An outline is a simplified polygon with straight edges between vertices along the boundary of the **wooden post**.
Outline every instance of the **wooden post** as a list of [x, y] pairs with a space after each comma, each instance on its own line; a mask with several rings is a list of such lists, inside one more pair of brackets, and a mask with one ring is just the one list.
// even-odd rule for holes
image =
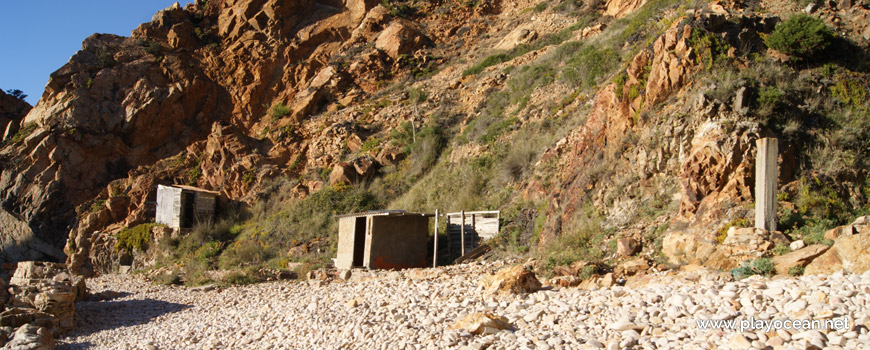
[[776, 205], [777, 198], [778, 170], [777, 166], [778, 152], [778, 144], [776, 138], [763, 138], [757, 140], [756, 167], [756, 179], [755, 194], [756, 200], [755, 227], [761, 229], [772, 231], [776, 231], [777, 212]]
[[433, 268], [437, 267], [438, 249], [438, 231], [439, 215], [439, 211], [437, 208], [435, 211], [434, 239], [433, 254]]
[[464, 256], [466, 252], [465, 243], [465, 219], [466, 219], [465, 215], [464, 210], [460, 210], [461, 222], [461, 231], [460, 229], [461, 237], [461, 256]]
[[[472, 219], [471, 217], [472, 222], [471, 225], [472, 227], [472, 231], [476, 233], [477, 232], [476, 222], [476, 218], [477, 214], [472, 214]], [[472, 238], [471, 247], [472, 249], [476, 248], [475, 242], [474, 238]]]
[[451, 223], [451, 218], [449, 214], [450, 213], [446, 214], [445, 215], [446, 224], [447, 232], [448, 256], [452, 256], [452, 239], [450, 231]]

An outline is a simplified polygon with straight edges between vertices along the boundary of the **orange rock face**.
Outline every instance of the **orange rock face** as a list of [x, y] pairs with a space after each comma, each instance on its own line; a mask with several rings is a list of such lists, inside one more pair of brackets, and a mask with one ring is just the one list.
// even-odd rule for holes
[[[4, 227], [0, 260], [42, 259], [64, 260], [64, 239], [71, 237], [66, 253], [82, 258], [89, 255], [89, 247], [102, 239], [92, 232], [144, 222], [152, 215], [155, 185], [181, 183], [212, 189], [233, 200], [252, 201], [263, 182], [280, 175], [296, 176], [311, 164], [329, 168], [338, 158], [344, 133], [329, 133], [339, 129], [306, 124], [310, 117], [341, 101], [350, 101], [364, 91], [373, 91], [388, 72], [397, 77], [394, 60], [423, 48], [431, 40], [411, 21], [394, 18], [374, 0], [348, 0], [339, 6], [317, 1], [281, 1], [227, 0], [167, 8], [134, 30], [130, 38], [96, 34], [84, 40], [81, 50], [51, 76], [42, 98], [23, 120], [37, 126], [25, 140], [2, 148], [0, 227]], [[367, 178], [376, 167], [369, 159], [354, 163], [354, 173]], [[325, 148], [310, 149], [312, 138], [317, 138]], [[3, 133], [10, 122], [4, 113], [1, 117]], [[399, 155], [387, 153], [383, 157], [392, 161]], [[91, 266], [80, 261], [71, 266]]]

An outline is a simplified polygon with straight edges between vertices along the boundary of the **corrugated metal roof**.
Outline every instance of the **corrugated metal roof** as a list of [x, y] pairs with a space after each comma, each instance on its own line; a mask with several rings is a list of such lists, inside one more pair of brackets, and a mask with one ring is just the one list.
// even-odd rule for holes
[[339, 214], [339, 218], [353, 217], [376, 216], [428, 216], [434, 216], [434, 214], [417, 213], [408, 212], [404, 210], [372, 210], [364, 212], [340, 215]]

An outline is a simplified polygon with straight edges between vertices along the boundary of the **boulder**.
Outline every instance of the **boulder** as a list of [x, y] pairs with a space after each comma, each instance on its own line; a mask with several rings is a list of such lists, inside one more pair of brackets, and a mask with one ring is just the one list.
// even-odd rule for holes
[[502, 330], [511, 329], [512, 326], [506, 318], [487, 312], [479, 312], [467, 315], [451, 327], [451, 329], [463, 329], [474, 334], [494, 333]]
[[83, 280], [74, 281], [66, 270], [65, 265], [46, 262], [20, 262], [13, 276], [10, 280], [10, 305], [16, 307], [31, 308], [54, 316], [57, 320], [56, 327], [50, 330], [57, 335], [74, 328], [74, 303], [78, 297], [84, 298], [87, 292], [78, 288], [84, 289]]
[[551, 285], [565, 288], [566, 287], [573, 287], [579, 285], [581, 282], [581, 280], [574, 276], [559, 276], [551, 279], [547, 282]]
[[803, 248], [806, 246], [805, 242], [802, 240], [797, 240], [795, 241], [790, 243], [789, 246], [789, 247], [791, 251], [795, 251]]
[[18, 328], [26, 324], [30, 324], [49, 329], [54, 329], [56, 326], [57, 320], [50, 314], [30, 308], [12, 307], [0, 313], [0, 327], [5, 327]]
[[512, 293], [516, 294], [525, 293], [532, 293], [538, 291], [542, 286], [540, 282], [535, 275], [535, 273], [522, 265], [518, 265], [511, 267], [507, 267], [500, 270], [494, 275], [487, 275], [482, 278], [480, 284], [488, 293]]
[[626, 261], [620, 264], [614, 269], [616, 274], [619, 275], [631, 276], [636, 274], [640, 272], [648, 270], [650, 266], [647, 261], [643, 258], [637, 258], [632, 260]]
[[339, 162], [334, 165], [332, 170], [329, 176], [329, 181], [330, 185], [334, 185], [343, 183], [348, 184], [355, 182], [356, 178], [356, 171], [354, 167], [351, 163], [343, 162]]
[[608, 0], [606, 3], [606, 7], [603, 15], [619, 18], [623, 17], [631, 13], [642, 6], [648, 1], [645, 0]]
[[520, 45], [528, 43], [534, 40], [539, 36], [536, 30], [520, 27], [513, 30], [500, 41], [494, 48], [496, 50], [510, 50]]
[[376, 158], [377, 162], [383, 166], [394, 165], [398, 165], [401, 160], [403, 160], [405, 155], [402, 148], [396, 145], [395, 145], [389, 143], [384, 146], [378, 154]]
[[391, 22], [389, 26], [380, 33], [375, 42], [375, 47], [385, 52], [389, 56], [394, 59], [398, 58], [402, 55], [410, 55], [430, 42], [430, 39], [424, 35], [411, 23], [406, 20], [396, 19]]
[[830, 240], [835, 240], [842, 236], [850, 236], [856, 233], [853, 225], [842, 225], [844, 226], [839, 226], [829, 230], [824, 233], [824, 238]]
[[637, 253], [640, 247], [637, 241], [632, 238], [622, 238], [617, 240], [617, 253], [622, 256], [625, 257], [631, 256]]
[[662, 252], [668, 258], [671, 263], [678, 264], [687, 262], [691, 263], [699, 257], [705, 257], [710, 256], [714, 250], [713, 242], [705, 240], [698, 235], [690, 232], [673, 231], [666, 234], [663, 240]]
[[367, 155], [355, 159], [351, 162], [356, 172], [356, 177], [360, 179], [368, 179], [375, 175], [376, 170], [375, 166], [375, 162], [373, 158]]
[[51, 350], [55, 349], [54, 339], [50, 331], [44, 327], [34, 326], [36, 325], [27, 324], [18, 328], [13, 335], [12, 339], [2, 348], [6, 350]]
[[774, 263], [777, 274], [788, 274], [790, 269], [797, 266], [804, 267], [817, 257], [829, 249], [828, 245], [814, 244], [791, 252], [783, 255], [773, 257], [772, 262]]
[[608, 273], [602, 276], [600, 275], [594, 275], [588, 279], [585, 280], [579, 284], [578, 288], [586, 290], [606, 289], [611, 287], [614, 285], [615, 281], [613, 273]]
[[859, 235], [843, 236], [838, 238], [830, 249], [807, 265], [804, 272], [806, 275], [823, 274], [829, 274], [839, 270], [843, 270], [848, 273], [860, 274], [870, 270], [870, 254], [866, 254], [870, 249], [870, 235], [866, 234], [857, 234]]

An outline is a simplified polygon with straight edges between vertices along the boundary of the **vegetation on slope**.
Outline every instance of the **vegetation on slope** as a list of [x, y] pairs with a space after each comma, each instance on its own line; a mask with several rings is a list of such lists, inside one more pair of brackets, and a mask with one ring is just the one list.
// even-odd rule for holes
[[[655, 0], [621, 20], [598, 18], [590, 12], [578, 13], [577, 25], [506, 52], [495, 52], [461, 73], [467, 77], [494, 72], [508, 75], [503, 87], [489, 94], [476, 117], [460, 116], [448, 102], [428, 113], [424, 125], [403, 124], [389, 134], [385, 132], [368, 139], [360, 152], [370, 152], [389, 142], [403, 148], [407, 157], [399, 165], [382, 168], [373, 180], [359, 184], [328, 187], [300, 201], [284, 197], [300, 179], [279, 179], [262, 195], [263, 200], [247, 211], [213, 225], [198, 227], [191, 235], [171, 244], [165, 263], [184, 266], [192, 284], [210, 280], [204, 271], [217, 268], [253, 271], [261, 267], [287, 268], [289, 263], [301, 263], [300, 271], [328, 265], [336, 246], [336, 214], [386, 207], [416, 211], [475, 209], [502, 209], [504, 230], [496, 240], [497, 255], [532, 255], [548, 268], [578, 260], [613, 264], [616, 227], [604, 217], [601, 205], [612, 206], [619, 200], [643, 197], [637, 175], [614, 170], [627, 167], [629, 161], [619, 154], [598, 154], [601, 163], [587, 172], [605, 192], [600, 204], [587, 197], [556, 238], [543, 242], [540, 236], [546, 216], [562, 214], [544, 202], [531, 202], [521, 197], [521, 187], [533, 180], [548, 185], [556, 175], [551, 163], [539, 162], [540, 154], [583, 122], [589, 110], [587, 102], [599, 89], [615, 81], [617, 89], [623, 89], [627, 62], [685, 14], [703, 3], [674, 0]], [[746, 88], [747, 98], [739, 122], [753, 122], [780, 138], [799, 161], [792, 170], [800, 185], [783, 194], [779, 227], [796, 239], [823, 243], [823, 231], [869, 210], [870, 182], [867, 177], [870, 130], [866, 52], [844, 40], [834, 38], [824, 25], [798, 14], [775, 28], [766, 41], [768, 46], [788, 54], [813, 59], [784, 65], [765, 55], [765, 48], [748, 49], [729, 55], [730, 46], [719, 34], [696, 28], [689, 43], [697, 50], [696, 61], [703, 69], [693, 78], [698, 89], [710, 99], [729, 103], [740, 88]], [[622, 137], [622, 151], [637, 148], [654, 149], [668, 139], [656, 129], [679, 118], [694, 122], [678, 110], [652, 106], [646, 115], [635, 117], [646, 123], [642, 129], [630, 130]], [[673, 176], [647, 180], [654, 188], [629, 217], [639, 222], [652, 223], [676, 213], [677, 203], [670, 196], [679, 188]], [[585, 26], [604, 22], [610, 23], [601, 35], [587, 41], [569, 41]], [[654, 255], [661, 246], [661, 235], [668, 227], [660, 222], [648, 226], [646, 239]], [[517, 66], [510, 63], [517, 57], [550, 46], [556, 47], [532, 62]], [[739, 272], [744, 275], [771, 272], [764, 260], [747, 266]], [[301, 255], [291, 253], [291, 248], [317, 241], [317, 249]], [[471, 146], [484, 150], [456, 160], [451, 155]], [[837, 49], [849, 53], [824, 59], [820, 53]], [[632, 98], [641, 95], [642, 83], [627, 94]], [[563, 1], [551, 7], [555, 9], [573, 2]], [[329, 178], [325, 168], [319, 180]], [[234, 275], [238, 281], [251, 281]]]

